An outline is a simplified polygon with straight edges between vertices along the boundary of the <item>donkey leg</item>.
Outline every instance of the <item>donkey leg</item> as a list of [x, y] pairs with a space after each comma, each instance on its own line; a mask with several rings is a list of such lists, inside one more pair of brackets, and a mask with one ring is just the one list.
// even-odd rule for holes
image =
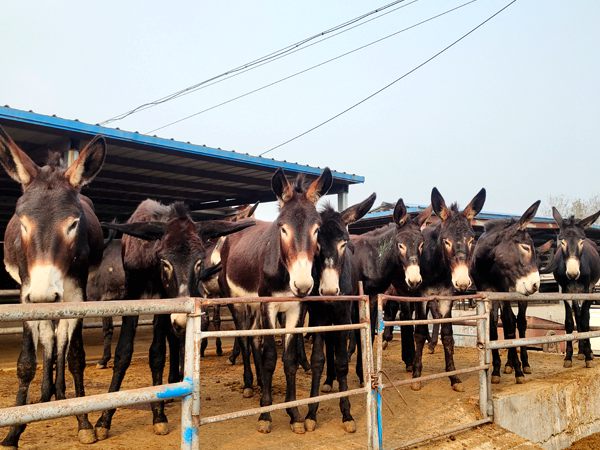
[[[262, 386], [260, 406], [270, 406], [272, 403], [272, 379], [277, 360], [277, 351], [274, 336], [265, 336], [263, 342], [261, 359], [262, 367]], [[258, 424], [257, 430], [262, 433], [271, 433], [271, 428], [272, 418], [270, 412], [260, 414]], [[273, 324], [275, 316], [272, 321], [268, 314], [268, 304], [261, 305], [262, 321], [264, 328], [274, 328]]]
[[[213, 323], [215, 331], [221, 331], [221, 315], [220, 311], [221, 305], [215, 305], [214, 308]], [[215, 341], [216, 347], [216, 356], [222, 356], [223, 354], [221, 337], [217, 337]]]
[[[83, 337], [82, 333], [83, 325], [83, 321], [79, 319], [71, 338], [67, 357], [69, 370], [73, 378], [76, 397], [85, 397], [84, 378], [84, 371], [86, 366], [85, 351], [83, 343]], [[93, 427], [88, 418], [88, 414], [81, 414], [76, 416], [78, 423], [78, 438], [80, 443], [85, 444], [90, 444], [96, 442], [96, 436]]]
[[[149, 363], [152, 376], [153, 387], [163, 384], [163, 374], [166, 358], [166, 342], [168, 329], [171, 325], [170, 320], [168, 315], [157, 315], [154, 317], [153, 330], [153, 339], [149, 351]], [[164, 411], [164, 401], [150, 403], [153, 416], [153, 425], [154, 433], [158, 435], [164, 435], [168, 434], [168, 421]], [[173, 352], [169, 355], [173, 359]]]
[[[324, 383], [321, 389], [322, 392], [327, 393], [331, 392], [333, 387], [333, 382], [336, 378], [335, 357], [334, 342], [332, 338], [332, 333], [326, 333], [324, 338], [326, 346], [325, 357], [326, 355], [326, 378]], [[313, 352], [315, 347], [313, 342]]]
[[[31, 382], [35, 375], [37, 362], [36, 359], [36, 343], [34, 343], [32, 332], [26, 322], [23, 327], [22, 347], [17, 364], [17, 376], [19, 380], [19, 385], [16, 397], [15, 405], [20, 406], [27, 403], [28, 391]], [[25, 429], [26, 425], [12, 425], [8, 434], [0, 445], [3, 447], [7, 447], [15, 449], [17, 448], [20, 436]]]
[[[570, 301], [564, 301], [565, 313], [565, 332], [570, 335], [573, 332], [574, 328], [573, 312]], [[564, 360], [563, 367], [568, 368], [572, 366], [573, 345], [571, 341], [567, 341], [566, 346], [566, 351]]]
[[[347, 376], [348, 372], [348, 362], [347, 347], [348, 331], [342, 331], [334, 333], [335, 337], [335, 363], [338, 383], [340, 393], [348, 390]], [[345, 431], [349, 433], [354, 433], [356, 430], [356, 425], [351, 413], [350, 401], [348, 397], [342, 397], [340, 400], [340, 409], [342, 416], [342, 421]]]
[[[440, 329], [440, 324], [434, 324], [432, 327], [432, 335], [429, 334], [429, 328], [427, 328], [427, 340], [429, 341], [428, 346], [428, 350], [430, 354], [434, 353], [439, 339]], [[432, 318], [441, 318], [442, 315], [439, 310], [439, 305], [437, 301], [429, 302], [428, 305], [431, 311]], [[427, 314], [426, 311], [423, 319], [426, 319]]]
[[[586, 332], [590, 330], [590, 313], [591, 301], [584, 301], [581, 310], [581, 325], [580, 327], [582, 332]], [[591, 348], [591, 344], [589, 339], [585, 339], [580, 342], [580, 347], [582, 347], [583, 353], [585, 356], [585, 368], [592, 368], [593, 353]]]
[[[311, 358], [311, 367], [312, 371], [311, 388], [310, 396], [315, 397], [319, 395], [320, 380], [325, 362], [324, 347], [323, 348], [324, 340], [323, 333], [314, 333]], [[305, 430], [311, 432], [316, 430], [318, 403], [313, 403], [308, 406], [308, 413], [305, 419]], [[329, 354], [327, 356], [329, 359]]]
[[[451, 324], [442, 324], [441, 329], [442, 342], [444, 350], [445, 355], [446, 367], [447, 372], [455, 370], [454, 359], [453, 361], [454, 345], [453, 332]], [[463, 392], [464, 388], [460, 379], [457, 375], [449, 376], [451, 383], [452, 389], [458, 392]]]
[[113, 318], [111, 317], [103, 317], [102, 320], [103, 342], [103, 355], [96, 365], [96, 367], [100, 369], [104, 369], [108, 367], [108, 363], [111, 358], [111, 351], [112, 339], [114, 331]]
[[[395, 320], [399, 309], [399, 305], [398, 302], [392, 301], [387, 301], [384, 307], [384, 316], [385, 320], [390, 321]], [[383, 333], [383, 349], [387, 348], [389, 342], [393, 341], [393, 326], [386, 326]]]
[[[498, 341], [498, 312], [500, 305], [496, 302], [492, 302], [492, 307], [490, 313], [490, 341]], [[492, 352], [492, 370], [491, 383], [496, 384], [500, 383], [501, 377], [501, 361], [500, 354], [498, 349], [494, 349]]]
[[[428, 332], [427, 325], [417, 325], [415, 328], [414, 341], [415, 339], [415, 354], [413, 363], [412, 378], [420, 378], [422, 371], [422, 358], [423, 350]], [[415, 315], [416, 319], [421, 320], [425, 318], [427, 313], [425, 303], [423, 302], [415, 304]], [[416, 390], [420, 390], [422, 386], [421, 381], [411, 383], [411, 389]]]
[[240, 355], [241, 351], [240, 343], [239, 342], [240, 338], [236, 337], [234, 340], [232, 351], [231, 355], [228, 358], [229, 361], [231, 365], [235, 365], [237, 357]]
[[[134, 341], [138, 320], [138, 316], [124, 316], [122, 319], [122, 324], [118, 342], [115, 352], [113, 371], [109, 392], [114, 392], [119, 390], [126, 372], [131, 362], [134, 345]], [[95, 425], [96, 437], [100, 440], [106, 439], [110, 430], [112, 419], [116, 409], [105, 410]]]
[[[518, 302], [518, 307], [517, 326], [519, 333], [519, 338], [526, 338], [527, 322], [526, 316], [527, 306], [527, 302]], [[528, 358], [528, 352], [526, 346], [522, 346], [520, 349], [520, 356], [524, 374], [530, 374], [532, 373]]]
[[[512, 310], [510, 303], [506, 302], [502, 305], [502, 320], [505, 339], [516, 339], [516, 318]], [[521, 385], [524, 381], [524, 374], [522, 370], [521, 363], [518, 356], [516, 348], [508, 348], [508, 360], [505, 366], [505, 373], [512, 373], [513, 368], [514, 370], [516, 383]]]
[[[401, 334], [402, 359], [405, 364], [406, 370], [407, 372], [411, 372], [413, 367], [415, 356], [414, 326], [410, 325], [400, 326]], [[410, 320], [411, 316], [411, 308], [409, 304], [402, 304], [400, 307], [400, 314], [401, 320]]]
[[[286, 391], [285, 402], [296, 401], [296, 375], [300, 360], [300, 356], [298, 353], [298, 343], [293, 341], [303, 338], [297, 334], [295, 335], [286, 335], [285, 340], [283, 358], [283, 363], [286, 380]], [[297, 407], [285, 408], [290, 418], [291, 429], [294, 433], [301, 434], [305, 433], [305, 427], [300, 415]]]
[[171, 383], [179, 382], [183, 380], [183, 374], [181, 362], [181, 351], [183, 339], [181, 338], [172, 331], [170, 321], [162, 322], [162, 325], [165, 329], [164, 333], [166, 337], [169, 347], [169, 365], [168, 382]]

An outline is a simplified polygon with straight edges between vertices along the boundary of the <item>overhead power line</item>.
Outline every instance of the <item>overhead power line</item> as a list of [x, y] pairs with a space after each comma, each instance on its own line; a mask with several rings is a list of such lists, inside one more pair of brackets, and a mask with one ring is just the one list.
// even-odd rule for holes
[[146, 132], [146, 134], [150, 134], [200, 115], [253, 94], [263, 90], [327, 64], [364, 49], [407, 31], [433, 20], [441, 17], [473, 3], [479, 0], [471, 0], [467, 2], [428, 18], [383, 37], [321, 62], [317, 64], [279, 79], [214, 105], [176, 120], [160, 126]]
[[427, 64], [454, 46], [501, 13], [518, 0], [512, 0], [512, 1], [466, 33], [421, 63], [402, 75], [376, 91], [340, 112], [323, 121], [309, 129], [259, 154], [260, 157], [286, 145], [314, 131], [350, 111], [391, 87], [398, 82]]
[[[406, 0], [394, 0], [394, 1], [316, 34], [263, 56], [222, 73], [185, 88], [155, 100], [140, 105], [130, 110], [112, 117], [101, 122], [100, 125], [105, 125], [112, 122], [121, 120], [136, 113], [159, 105], [196, 91], [208, 85], [212, 85], [258, 67], [314, 45], [330, 38], [384, 16], [392, 12], [408, 5], [403, 5], [385, 13], [353, 26], [352, 25], [362, 21], [368, 17], [386, 10]], [[331, 34], [334, 34], [311, 44], [310, 42], [321, 37]], [[419, 0], [414, 0], [408, 4], [414, 3]], [[336, 33], [338, 30], [343, 30]]]

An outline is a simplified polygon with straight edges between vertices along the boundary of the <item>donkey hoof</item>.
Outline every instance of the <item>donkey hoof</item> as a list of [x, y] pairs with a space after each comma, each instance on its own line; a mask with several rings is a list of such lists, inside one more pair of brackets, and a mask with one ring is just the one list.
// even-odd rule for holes
[[365, 386], [364, 381], [360, 381], [362, 382], [359, 382], [359, 387], [362, 388]]
[[525, 377], [521, 376], [521, 377], [518, 376], [514, 379], [516, 380], [516, 384], [524, 384], [525, 380]]
[[420, 382], [415, 382], [410, 385], [412, 390], [415, 391], [417, 391], [421, 390], [422, 386], [422, 383]]
[[581, 353], [580, 352], [577, 356], [578, 361], [579, 360], [583, 360], [585, 359], [585, 355]]
[[457, 392], [464, 392], [464, 385], [460, 382], [458, 383], [454, 383], [456, 384], [452, 385], [452, 389]]
[[507, 374], [512, 374], [513, 372], [513, 368], [510, 366], [506, 365], [504, 369], [504, 373]]
[[95, 435], [94, 429], [80, 429], [78, 432], [78, 439], [81, 444], [91, 444], [96, 442], [97, 440], [96, 433]]
[[299, 434], [304, 434], [306, 430], [305, 429], [305, 424], [302, 422], [295, 422], [290, 424], [291, 429], [294, 433]]
[[592, 360], [587, 360], [589, 361], [585, 361], [585, 367], [587, 368], [591, 368], [593, 367]]
[[409, 373], [413, 371], [413, 366], [411, 365], [406, 365], [406, 372], [410, 372]]
[[165, 435], [169, 434], [168, 423], [164, 422], [160, 423], [156, 423], [153, 425], [154, 433], [157, 435]]
[[532, 371], [530, 366], [524, 366], [523, 368], [523, 372], [526, 374], [532, 374]]
[[306, 431], [311, 432], [312, 432], [316, 429], [317, 423], [315, 420], [311, 419], [305, 419], [304, 426]]
[[271, 432], [271, 421], [263, 420], [259, 420], [258, 423], [257, 430], [258, 432], [266, 434]]
[[244, 388], [243, 393], [243, 398], [249, 398], [253, 397], [254, 393], [253, 388]]
[[332, 385], [327, 384], [323, 384], [322, 389], [321, 387], [321, 392], [326, 393], [328, 393], [332, 391]]
[[492, 375], [491, 379], [491, 383], [494, 384], [499, 384], [501, 380], [501, 377], [498, 375]]
[[382, 345], [382, 349], [384, 350], [387, 349], [388, 345], [388, 341], [384, 341]]
[[96, 364], [96, 368], [99, 369], [104, 369], [108, 368], [108, 367], [107, 363], [99, 362]]
[[96, 427], [95, 430], [95, 434], [97, 439], [100, 440], [104, 440], [108, 438], [109, 434], [109, 430], [108, 428], [100, 427]]
[[435, 352], [435, 345], [428, 345], [428, 353], [430, 354], [434, 354]]
[[355, 433], [356, 431], [356, 424], [354, 420], [351, 420], [343, 422], [343, 425], [345, 432], [350, 433]]
[[563, 365], [564, 368], [568, 368], [572, 367], [572, 361], [570, 360], [564, 360]]

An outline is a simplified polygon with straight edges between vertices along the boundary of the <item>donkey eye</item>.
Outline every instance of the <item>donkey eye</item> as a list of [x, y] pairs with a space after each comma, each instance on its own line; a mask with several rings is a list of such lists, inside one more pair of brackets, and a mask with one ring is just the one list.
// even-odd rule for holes
[[72, 234], [77, 228], [79, 223], [79, 219], [76, 219], [70, 224], [67, 230], [67, 234]]
[[283, 226], [280, 227], [281, 233], [283, 236], [287, 236], [288, 234], [287, 230], [285, 230], [287, 229]]
[[194, 270], [196, 274], [200, 272], [202, 268], [203, 264], [203, 262], [201, 259], [197, 261], [194, 266]]
[[404, 253], [406, 252], [406, 248], [405, 244], [401, 243], [400, 244], [399, 242], [398, 247], [400, 251], [400, 252]]
[[23, 234], [27, 234], [28, 230], [28, 229], [22, 222], [21, 225], [21, 230]]
[[164, 259], [161, 259], [161, 264], [163, 272], [167, 278], [170, 278], [172, 274], [173, 270], [173, 268], [171, 264], [168, 260]]
[[421, 253], [424, 247], [424, 243], [422, 242], [420, 243], [418, 248], [420, 253]]
[[564, 249], [566, 249], [567, 248], [567, 244], [566, 240], [562, 239], [560, 242], [561, 247]]
[[582, 238], [580, 241], [579, 239], [578, 245], [579, 249], [582, 249], [584, 241]]
[[443, 239], [443, 242], [447, 249], [451, 249], [452, 247], [452, 243], [451, 241], [447, 239]]
[[467, 243], [469, 247], [472, 247], [474, 240], [474, 239], [472, 236], [468, 241]]
[[520, 244], [520, 247], [524, 252], [529, 253], [531, 251], [531, 247], [529, 245], [525, 244]]

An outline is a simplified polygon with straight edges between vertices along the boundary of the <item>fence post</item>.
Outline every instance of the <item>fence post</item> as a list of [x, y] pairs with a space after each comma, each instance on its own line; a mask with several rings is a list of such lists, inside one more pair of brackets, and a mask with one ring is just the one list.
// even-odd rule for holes
[[376, 375], [376, 391], [377, 421], [378, 440], [379, 448], [383, 448], [383, 433], [382, 410], [382, 397], [381, 399], [382, 391], [382, 362], [383, 340], [384, 325], [383, 310], [383, 299], [381, 294], [377, 294], [377, 330], [375, 336], [375, 345], [374, 347], [377, 353], [376, 358], [375, 377]]
[[[479, 402], [480, 410], [483, 419], [488, 417], [488, 400], [489, 396], [488, 385], [488, 375], [489, 369], [479, 370]], [[486, 328], [487, 319], [477, 319], [477, 345], [479, 357], [479, 366], [490, 364], [486, 357], [487, 349], [485, 344]], [[485, 301], [476, 301], [476, 307], [477, 315], [481, 315], [486, 314]]]
[[200, 353], [200, 345], [196, 343], [197, 328], [199, 328], [200, 322], [199, 308], [195, 308], [195, 312], [187, 316], [185, 336], [184, 380], [192, 385], [192, 393], [182, 398], [181, 415], [181, 450], [191, 450], [199, 448], [199, 425], [198, 416], [194, 417], [194, 407], [195, 403], [199, 403], [199, 377], [196, 371], [196, 367], [199, 363]]

